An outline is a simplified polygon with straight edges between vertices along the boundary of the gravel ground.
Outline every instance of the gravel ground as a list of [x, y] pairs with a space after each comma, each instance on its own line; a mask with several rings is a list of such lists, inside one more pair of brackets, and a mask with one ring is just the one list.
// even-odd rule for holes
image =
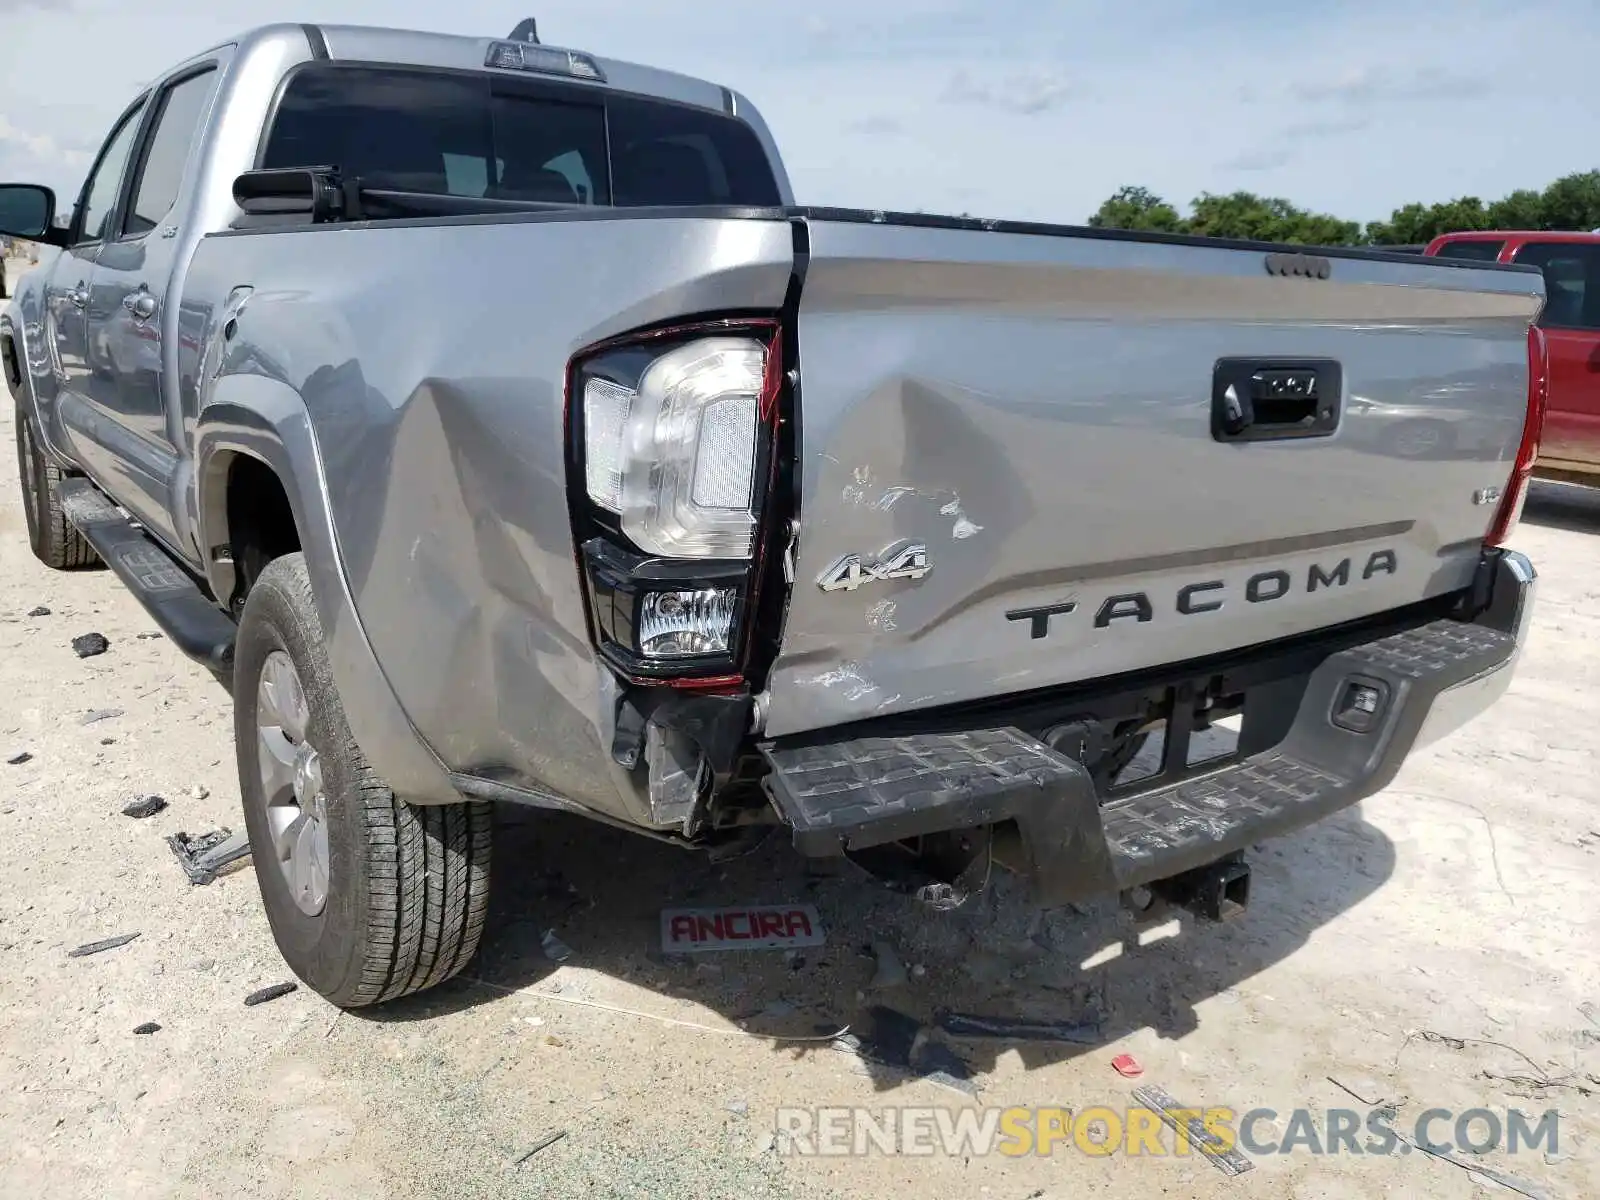
[[[817, 877], [778, 842], [720, 866], [594, 825], [501, 813], [493, 925], [467, 979], [376, 1012], [339, 1014], [306, 990], [248, 1009], [245, 994], [284, 979], [248, 866], [204, 889], [188, 885], [162, 839], [240, 823], [228, 699], [206, 672], [180, 658], [108, 573], [50, 574], [29, 556], [9, 451], [0, 501], [0, 1197], [420, 1196], [907, 1197], [1227, 1196], [1316, 1198], [1477, 1195], [1482, 1177], [1427, 1156], [1268, 1156], [1236, 1180], [1191, 1157], [793, 1158], [773, 1149], [773, 1110], [780, 1105], [968, 1105], [966, 1095], [861, 1060], [814, 1039], [883, 1001], [923, 1021], [939, 1006], [1050, 1018], [1098, 1017], [1105, 1036], [1096, 1046], [960, 1047], [988, 1105], [1127, 1105], [1130, 1084], [1110, 1069], [1113, 1055], [1132, 1052], [1152, 1081], [1186, 1102], [1279, 1110], [1356, 1106], [1328, 1077], [1397, 1104], [1400, 1128], [1426, 1108], [1561, 1111], [1560, 1150], [1474, 1159], [1558, 1197], [1600, 1196], [1600, 1009], [1600, 966], [1600, 692], [1600, 498], [1542, 487], [1516, 540], [1543, 570], [1537, 627], [1512, 692], [1489, 716], [1411, 762], [1388, 792], [1256, 854], [1252, 910], [1237, 926], [1173, 926], [1143, 940], [1112, 904], [1033, 917], [1003, 876], [974, 910], [940, 917], [848, 872]], [[797, 899], [819, 906], [830, 944], [793, 962], [776, 953], [726, 954], [690, 965], [653, 954], [660, 907]], [[893, 943], [910, 978], [878, 993], [864, 943]], [[91, 957], [67, 957], [81, 943], [137, 931], [136, 941]], [[68, 642], [91, 631], [110, 639], [107, 654], [78, 660]], [[119, 810], [149, 793], [170, 802], [157, 816], [134, 821]], [[550, 927], [574, 950], [559, 967], [539, 947]], [[1410, 1039], [1422, 1029], [1501, 1046]], [[561, 1129], [567, 1136], [517, 1165], [525, 1149]], [[1545, 1087], [1516, 1075], [1564, 1078], [1573, 1086]]]

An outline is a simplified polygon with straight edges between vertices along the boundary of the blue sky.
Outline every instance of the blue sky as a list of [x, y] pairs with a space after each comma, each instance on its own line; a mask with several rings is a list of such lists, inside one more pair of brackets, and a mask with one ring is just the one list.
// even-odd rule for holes
[[1600, 110], [1590, 81], [1600, 56], [1600, 7], [1591, 0], [1323, 0], [813, 0], [801, 6], [718, 0], [671, 7], [658, 0], [526, 0], [528, 8], [470, 0], [422, 2], [231, 0], [0, 0], [0, 179], [42, 181], [73, 192], [110, 121], [143, 82], [186, 55], [256, 24], [281, 19], [395, 25], [487, 36], [504, 35], [521, 15], [537, 16], [544, 40], [712, 78], [751, 95], [774, 129], [801, 202], [1079, 222], [1119, 185], [1140, 183], [1181, 204], [1202, 191], [1256, 190], [1360, 221], [1382, 217], [1400, 203], [1474, 194], [1486, 199], [1600, 165]]

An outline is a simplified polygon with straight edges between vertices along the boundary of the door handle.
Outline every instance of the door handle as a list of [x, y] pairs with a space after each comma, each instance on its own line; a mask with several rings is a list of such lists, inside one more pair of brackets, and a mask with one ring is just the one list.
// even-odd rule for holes
[[129, 294], [123, 298], [122, 303], [123, 307], [134, 316], [136, 321], [145, 321], [154, 315], [157, 306], [154, 297], [148, 293], [142, 291]]
[[77, 286], [67, 292], [67, 297], [74, 306], [82, 308], [87, 306], [89, 299], [89, 293], [84, 283], [80, 282]]

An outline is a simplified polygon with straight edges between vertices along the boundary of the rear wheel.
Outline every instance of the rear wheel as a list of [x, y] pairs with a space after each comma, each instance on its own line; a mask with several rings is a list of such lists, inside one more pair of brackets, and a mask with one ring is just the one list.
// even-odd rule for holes
[[36, 557], [48, 566], [60, 570], [84, 568], [99, 563], [98, 555], [62, 512], [59, 489], [63, 476], [59, 468], [47, 458], [36, 439], [30, 418], [20, 401], [15, 410], [15, 434], [18, 456], [18, 472], [30, 545]]
[[244, 605], [234, 659], [235, 726], [240, 782], [258, 886], [278, 948], [295, 974], [337, 1006], [360, 1007], [419, 991], [449, 979], [471, 961], [484, 925], [489, 889], [491, 809], [482, 803], [413, 807], [397, 797], [370, 768], [350, 732], [332, 678], [303, 557], [298, 552], [275, 559], [260, 572]]

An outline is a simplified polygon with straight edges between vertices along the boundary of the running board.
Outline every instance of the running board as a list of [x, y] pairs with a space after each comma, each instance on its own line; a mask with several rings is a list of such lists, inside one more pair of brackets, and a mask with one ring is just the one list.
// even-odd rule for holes
[[86, 478], [63, 479], [58, 487], [63, 513], [146, 609], [167, 638], [186, 655], [217, 672], [231, 668], [236, 627], [233, 621], [204, 594], [195, 579]]

